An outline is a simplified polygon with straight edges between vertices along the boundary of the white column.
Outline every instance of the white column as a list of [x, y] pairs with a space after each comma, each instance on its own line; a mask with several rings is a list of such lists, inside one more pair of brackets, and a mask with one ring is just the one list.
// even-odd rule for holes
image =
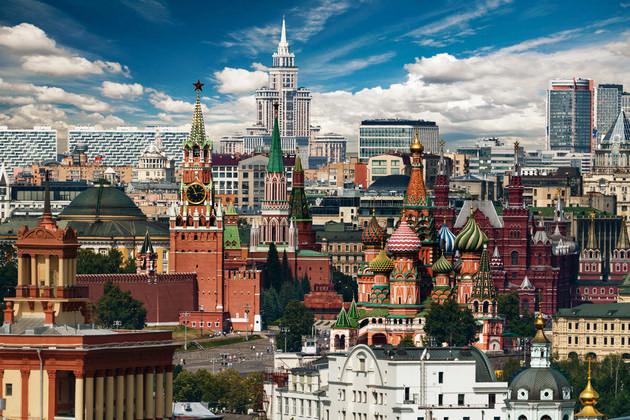
[[84, 372], [75, 372], [75, 420], [84, 420], [84, 416], [85, 412], [84, 407]]

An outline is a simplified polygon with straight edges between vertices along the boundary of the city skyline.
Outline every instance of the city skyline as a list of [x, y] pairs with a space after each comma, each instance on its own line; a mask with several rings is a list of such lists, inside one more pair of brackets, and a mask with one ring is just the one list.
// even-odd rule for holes
[[49, 124], [62, 135], [75, 125], [89, 124], [107, 128], [122, 126], [186, 126], [195, 102], [191, 83], [199, 79], [205, 84], [202, 99], [208, 132], [214, 138], [240, 132], [255, 120], [255, 89], [268, 85], [268, 69], [278, 45], [283, 15], [286, 19], [287, 39], [301, 73], [299, 83], [313, 92], [311, 123], [349, 137], [349, 150], [355, 150], [360, 120], [375, 118], [423, 119], [436, 122], [450, 149], [485, 136], [519, 139], [526, 148], [545, 144], [545, 91], [550, 79], [581, 77], [600, 83], [630, 84], [630, 3], [605, 1], [592, 8], [585, 1], [568, 8], [560, 2], [527, 3], [503, 0], [434, 4], [401, 1], [394, 7], [388, 2], [315, 1], [261, 5], [252, 2], [249, 6], [200, 2], [177, 3], [158, 0], [78, 3], [8, 0], [0, 4], [0, 124], [19, 129]]

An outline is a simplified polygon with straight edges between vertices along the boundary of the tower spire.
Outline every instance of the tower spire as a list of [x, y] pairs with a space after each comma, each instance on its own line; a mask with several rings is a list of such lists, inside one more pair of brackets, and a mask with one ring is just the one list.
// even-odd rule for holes
[[269, 155], [269, 159], [268, 163], [267, 172], [280, 173], [284, 172], [284, 168], [282, 156], [282, 152], [279, 128], [278, 117], [278, 105], [277, 101], [274, 105], [274, 122], [271, 145]]
[[39, 224], [40, 226], [49, 227], [53, 230], [56, 226], [52, 216], [51, 206], [50, 199], [50, 189], [49, 172], [47, 169], [45, 172], [45, 181], [44, 204], [42, 218]]
[[588, 378], [586, 387], [579, 396], [580, 400], [584, 406], [581, 411], [575, 414], [575, 418], [586, 418], [590, 419], [603, 418], [603, 414], [598, 411], [594, 406], [598, 403], [599, 399], [599, 395], [596, 390], [592, 387], [591, 380], [591, 358], [588, 358]]
[[196, 93], [196, 100], [191, 128], [190, 136], [185, 142], [184, 146], [192, 148], [195, 144], [202, 148], [207, 145], [205, 131], [205, 125], [204, 125], [202, 109], [200, 101], [200, 93], [204, 84], [199, 80], [194, 84]]

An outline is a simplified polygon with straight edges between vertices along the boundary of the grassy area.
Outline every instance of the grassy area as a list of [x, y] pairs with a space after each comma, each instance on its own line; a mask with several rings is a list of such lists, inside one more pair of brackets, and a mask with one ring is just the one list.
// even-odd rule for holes
[[149, 327], [145, 327], [145, 330], [152, 330], [173, 331], [173, 337], [175, 340], [184, 339], [186, 334], [189, 340], [194, 340], [206, 338], [210, 337], [210, 333], [207, 328], [203, 330], [203, 335], [201, 329], [194, 328], [188, 327], [186, 332], [184, 325], [179, 325], [175, 326], [169, 326]]
[[[212, 348], [235, 344], [243, 342], [261, 339], [259, 335], [248, 336], [248, 340], [243, 336], [237, 336], [222, 338], [218, 338], [213, 340], [207, 341], [202, 341], [198, 343], [204, 348]], [[198, 348], [194, 343], [191, 347], [190, 339], [188, 345], [188, 350], [198, 350]], [[182, 346], [175, 351], [184, 351], [184, 346]]]

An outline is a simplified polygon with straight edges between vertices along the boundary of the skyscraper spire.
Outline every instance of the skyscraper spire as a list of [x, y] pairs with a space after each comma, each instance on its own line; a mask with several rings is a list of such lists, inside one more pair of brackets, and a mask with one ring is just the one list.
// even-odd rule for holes
[[280, 173], [284, 172], [284, 168], [282, 156], [282, 151], [281, 144], [278, 121], [278, 104], [277, 101], [274, 105], [274, 124], [272, 136], [272, 140], [270, 149], [268, 166], [267, 168], [267, 172]]
[[273, 59], [274, 67], [294, 67], [294, 54], [290, 53], [289, 43], [287, 42], [286, 31], [286, 27], [284, 18], [283, 18], [281, 34], [281, 38], [279, 43], [277, 52], [273, 54]]
[[287, 44], [286, 39], [286, 34], [285, 19], [283, 15], [283, 17], [281, 35], [280, 45], [285, 45]]

